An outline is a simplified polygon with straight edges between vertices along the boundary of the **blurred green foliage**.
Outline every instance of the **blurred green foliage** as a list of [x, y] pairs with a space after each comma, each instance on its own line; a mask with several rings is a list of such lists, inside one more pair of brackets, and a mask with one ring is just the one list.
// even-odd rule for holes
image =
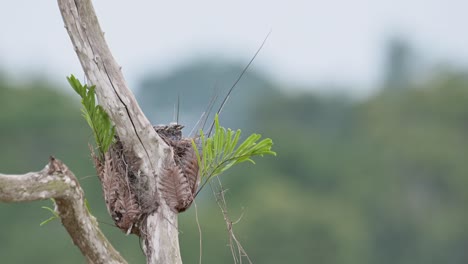
[[[343, 96], [320, 96], [308, 93], [291, 95], [272, 84], [253, 74], [241, 82], [220, 118], [226, 126], [260, 133], [274, 140], [278, 156], [259, 159], [255, 166], [247, 164], [231, 170], [223, 177], [231, 218], [243, 217], [233, 228], [254, 263], [318, 263], [323, 264], [346, 263], [354, 264], [377, 263], [407, 264], [424, 263], [468, 263], [468, 211], [465, 207], [468, 202], [468, 161], [468, 76], [465, 72], [441, 71], [429, 78], [395, 89], [385, 89], [364, 100], [352, 100]], [[144, 259], [136, 237], [123, 235], [118, 229], [104, 223], [112, 223], [107, 214], [86, 144], [92, 141], [92, 134], [80, 116], [79, 97], [65, 95], [45, 82], [35, 82], [21, 87], [3, 80], [0, 84], [0, 141], [1, 145], [0, 172], [16, 173], [38, 170], [46, 163], [48, 155], [52, 154], [63, 160], [77, 176], [85, 189], [87, 197], [105, 232], [130, 263], [143, 263]], [[57, 220], [39, 228], [39, 224], [49, 213], [40, 208], [44, 203], [0, 204], [0, 255], [3, 263], [84, 263], [83, 259]], [[203, 62], [166, 77], [147, 79], [138, 92], [145, 111], [156, 117], [161, 113], [171, 113], [179, 92], [181, 98], [181, 117], [204, 111], [209, 100], [207, 76], [228, 87], [239, 72], [237, 67], [208, 66]], [[203, 263], [232, 263], [225, 223], [209, 187], [197, 197], [198, 213], [203, 234]], [[193, 208], [180, 215], [180, 242], [184, 263], [198, 263], [199, 249], [199, 236]], [[258, 90], [257, 96], [250, 98], [242, 89]], [[230, 77], [220, 77], [212, 72], [214, 68]], [[185, 82], [187, 76], [193, 76], [189, 83]]]

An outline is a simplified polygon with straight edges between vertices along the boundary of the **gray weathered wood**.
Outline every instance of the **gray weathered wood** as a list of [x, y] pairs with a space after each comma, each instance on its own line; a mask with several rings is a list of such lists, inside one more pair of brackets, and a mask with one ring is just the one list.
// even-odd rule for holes
[[22, 175], [12, 175], [0, 174], [0, 202], [23, 202], [48, 199], [53, 198], [56, 204], [56, 210], [64, 226], [70, 235], [74, 243], [81, 251], [89, 263], [103, 264], [110, 263], [127, 263], [113, 247], [100, 230], [96, 219], [89, 213], [84, 200], [84, 194], [76, 178], [70, 170], [61, 162], [55, 159], [51, 158], [49, 164], [42, 170], [38, 172], [33, 172]]
[[[141, 182], [147, 182], [150, 190], [157, 190], [158, 182], [158, 177], [161, 173], [162, 165], [172, 161], [172, 150], [159, 136], [155, 131], [137, 103], [132, 93], [128, 88], [120, 68], [111, 53], [104, 38], [104, 34], [99, 25], [94, 9], [90, 0], [57, 0], [67, 30], [84, 71], [91, 84], [96, 85], [96, 92], [99, 102], [110, 116], [115, 125], [117, 133], [125, 148], [133, 152], [140, 161], [141, 177], [147, 177]], [[147, 218], [146, 224], [145, 251], [148, 263], [182, 263], [179, 249], [177, 223], [177, 214], [169, 209], [162, 196], [158, 193], [160, 204], [158, 210]]]

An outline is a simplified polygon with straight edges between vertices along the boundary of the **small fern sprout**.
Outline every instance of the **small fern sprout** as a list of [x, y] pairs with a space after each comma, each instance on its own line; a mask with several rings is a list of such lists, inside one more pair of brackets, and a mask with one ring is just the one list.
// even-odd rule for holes
[[88, 87], [87, 85], [82, 85], [78, 79], [77, 79], [72, 75], [66, 78], [74, 90], [81, 96], [82, 100], [81, 102], [83, 106], [82, 110], [82, 114], [85, 119], [92, 130], [102, 159], [103, 156], [108, 150], [112, 143], [114, 143], [115, 128], [112, 123], [108, 115], [102, 107], [102, 106], [96, 104], [95, 86]]
[[[42, 226], [56, 219], [58, 219], [60, 218], [58, 214], [55, 210], [50, 207], [44, 206], [41, 207], [41, 208], [48, 211], [52, 214], [52, 216], [45, 220], [40, 223], [40, 226]], [[50, 199], [55, 206], [55, 201], [52, 197], [51, 199]]]

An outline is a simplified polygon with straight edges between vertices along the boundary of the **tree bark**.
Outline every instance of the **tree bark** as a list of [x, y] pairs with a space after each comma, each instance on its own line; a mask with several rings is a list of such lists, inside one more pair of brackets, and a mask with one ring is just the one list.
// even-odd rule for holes
[[90, 0], [57, 0], [67, 30], [83, 69], [90, 83], [96, 86], [96, 92], [99, 102], [108, 114], [115, 125], [116, 131], [125, 148], [133, 153], [139, 160], [141, 174], [137, 176], [145, 179], [139, 179], [148, 184], [148, 188], [156, 192], [159, 202], [158, 210], [147, 217], [144, 239], [144, 250], [147, 257], [147, 263], [167, 263], [172, 264], [182, 263], [179, 248], [177, 222], [177, 213], [170, 210], [161, 194], [157, 191], [164, 164], [173, 163], [172, 149], [157, 134], [137, 103], [132, 93], [128, 88], [120, 68], [111, 53], [106, 43], [92, 4]]
[[55, 210], [58, 214], [64, 226], [70, 235], [74, 243], [81, 251], [89, 263], [127, 263], [113, 247], [100, 230], [97, 221], [89, 212], [85, 204], [84, 198], [84, 194], [75, 176], [61, 161], [51, 158], [49, 164], [42, 170], [38, 172], [33, 172], [22, 175], [12, 175], [0, 174], [0, 202], [23, 202], [48, 199], [53, 197], [56, 206]]

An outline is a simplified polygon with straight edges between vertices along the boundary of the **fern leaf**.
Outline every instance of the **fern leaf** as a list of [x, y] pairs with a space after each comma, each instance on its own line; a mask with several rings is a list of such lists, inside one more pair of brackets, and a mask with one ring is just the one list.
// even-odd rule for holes
[[88, 87], [87, 85], [82, 85], [78, 79], [77, 79], [72, 75], [66, 78], [74, 90], [79, 94], [82, 99], [81, 102], [83, 106], [82, 111], [82, 115], [92, 130], [96, 142], [98, 146], [101, 157], [106, 153], [113, 142], [114, 141], [115, 129], [108, 115], [105, 111], [101, 106], [96, 104], [95, 86]]
[[218, 116], [217, 114], [215, 117], [215, 125], [214, 134], [210, 137], [208, 137], [200, 130], [201, 154], [193, 140], [192, 145], [195, 150], [195, 154], [200, 165], [200, 173], [202, 181], [204, 182], [200, 188], [201, 188], [211, 179], [215, 176], [219, 175], [236, 164], [237, 164], [247, 161], [256, 164], [252, 158], [253, 156], [273, 155], [277, 154], [271, 150], [273, 143], [272, 139], [266, 138], [261, 140], [261, 134], [252, 134], [238, 146], [241, 134], [241, 130], [234, 131], [220, 126]]

